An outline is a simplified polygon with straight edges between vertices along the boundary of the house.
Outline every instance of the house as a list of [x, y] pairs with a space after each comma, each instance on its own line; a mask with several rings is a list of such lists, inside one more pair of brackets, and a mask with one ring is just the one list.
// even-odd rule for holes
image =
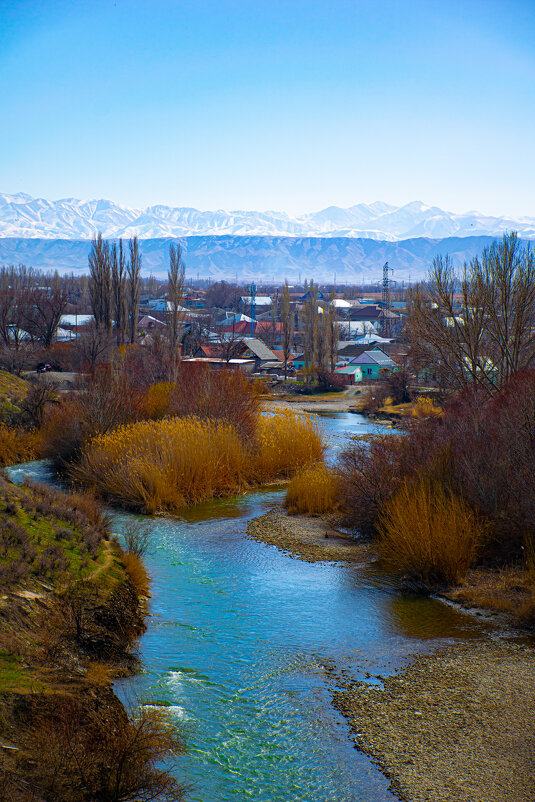
[[94, 316], [91, 314], [63, 314], [59, 321], [59, 327], [66, 330], [69, 330], [75, 333], [85, 330], [91, 326], [94, 322]]
[[261, 369], [264, 363], [276, 363], [279, 361], [273, 351], [262, 341], [256, 338], [250, 337], [243, 338], [244, 349], [243, 356], [247, 358], [251, 358], [255, 360], [257, 370]]
[[373, 379], [381, 377], [385, 371], [393, 371], [398, 369], [398, 365], [378, 347], [371, 350], [364, 351], [349, 362], [349, 365], [361, 366], [362, 370], [363, 378], [366, 379], [372, 378]]
[[137, 325], [138, 329], [145, 330], [156, 330], [163, 331], [167, 326], [167, 324], [160, 320], [156, 318], [149, 315], [143, 315], [139, 320]]
[[236, 369], [250, 375], [255, 371], [255, 362], [253, 359], [239, 358], [231, 358], [228, 361], [222, 358], [210, 357], [193, 357], [183, 359], [181, 365], [203, 364], [208, 366], [211, 370], [232, 369]]
[[373, 322], [365, 320], [340, 319], [339, 324], [339, 329], [343, 336], [351, 339], [369, 334], [378, 336], [378, 330]]
[[347, 365], [347, 366], [335, 368], [335, 373], [342, 376], [352, 385], [361, 382], [363, 378], [363, 374], [362, 367], [358, 365]]
[[[269, 296], [256, 296], [254, 300], [254, 304], [257, 309], [266, 309], [271, 307], [272, 303], [272, 298]], [[248, 296], [244, 296], [240, 298], [239, 304], [240, 304], [242, 308], [250, 308], [252, 303], [252, 297]]]
[[[219, 326], [219, 332], [238, 335], [251, 336], [256, 335], [271, 336], [276, 340], [281, 337], [283, 329], [282, 323], [269, 321], [257, 321], [247, 322], [247, 320], [241, 320], [229, 325], [228, 320], [223, 320]], [[243, 315], [240, 317], [248, 317]]]

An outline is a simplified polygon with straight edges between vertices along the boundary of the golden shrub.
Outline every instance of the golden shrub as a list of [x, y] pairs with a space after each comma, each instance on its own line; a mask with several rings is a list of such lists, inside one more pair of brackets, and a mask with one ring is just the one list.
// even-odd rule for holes
[[384, 504], [380, 513], [377, 528], [379, 536], [379, 552], [384, 566], [394, 573], [408, 576], [428, 584], [439, 582], [456, 583], [464, 576], [474, 561], [483, 538], [484, 528], [474, 512], [463, 499], [445, 490], [441, 484], [421, 479], [414, 483], [405, 481], [398, 492]]
[[34, 431], [28, 431], [9, 427], [4, 424], [0, 424], [0, 466], [5, 466], [19, 462], [23, 462], [35, 459], [40, 455], [41, 447], [41, 441], [38, 433]]
[[74, 479], [105, 496], [125, 505], [151, 513], [161, 510], [176, 510], [188, 504], [199, 503], [212, 497], [233, 495], [252, 485], [289, 475], [299, 467], [321, 458], [324, 446], [319, 429], [310, 417], [291, 413], [282, 413], [271, 416], [261, 416], [257, 435], [245, 444], [232, 425], [221, 421], [201, 420], [191, 417], [139, 422], [122, 426], [107, 434], [95, 437], [88, 445], [80, 463], [70, 471]]
[[132, 553], [128, 552], [123, 555], [122, 560], [125, 568], [138, 596], [150, 596], [150, 583], [149, 576], [144, 565], [138, 556]]
[[168, 412], [171, 394], [175, 387], [175, 384], [171, 382], [158, 382], [150, 386], [147, 392], [145, 402], [145, 411], [148, 418], [155, 419], [163, 417]]
[[420, 419], [420, 418], [435, 417], [443, 414], [443, 410], [439, 407], [434, 405], [433, 401], [431, 398], [423, 396], [419, 396], [414, 403], [411, 413], [412, 417]]
[[311, 515], [332, 512], [337, 509], [340, 501], [340, 490], [336, 475], [321, 462], [299, 470], [292, 478], [288, 487], [285, 499], [285, 505], [290, 514], [306, 514]]
[[254, 460], [257, 480], [261, 482], [272, 479], [289, 477], [299, 468], [322, 459], [325, 448], [324, 438], [319, 424], [314, 417], [306, 413], [299, 413], [288, 409], [271, 415], [261, 416], [258, 426], [257, 438], [257, 448]]

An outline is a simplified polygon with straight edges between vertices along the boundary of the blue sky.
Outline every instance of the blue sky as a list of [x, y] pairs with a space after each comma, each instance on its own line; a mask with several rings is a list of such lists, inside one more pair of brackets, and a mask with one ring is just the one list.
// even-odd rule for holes
[[118, 0], [15, 2], [0, 0], [0, 192], [25, 192], [42, 197], [106, 197], [135, 207], [159, 203], [208, 209], [279, 209], [298, 214], [332, 205], [346, 206], [380, 199], [398, 204], [417, 199], [458, 212], [474, 209], [489, 213], [535, 216], [535, 2], [479, 0], [346, 1], [206, 0]]

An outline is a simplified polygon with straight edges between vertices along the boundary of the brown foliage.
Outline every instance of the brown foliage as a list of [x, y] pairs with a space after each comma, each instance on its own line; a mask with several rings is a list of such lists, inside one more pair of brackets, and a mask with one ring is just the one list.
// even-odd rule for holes
[[379, 552], [383, 563], [388, 570], [428, 585], [436, 583], [456, 583], [464, 576], [476, 557], [477, 550], [483, 538], [484, 529], [471, 508], [460, 498], [445, 490], [441, 484], [420, 479], [414, 483], [405, 481], [397, 492], [382, 506], [377, 524]]
[[379, 509], [399, 488], [404, 479], [420, 476], [440, 483], [444, 489], [463, 497], [473, 510], [489, 522], [488, 536], [481, 556], [486, 561], [502, 563], [522, 556], [525, 539], [534, 531], [535, 505], [535, 371], [522, 371], [512, 377], [502, 391], [492, 399], [478, 391], [466, 391], [447, 407], [444, 415], [410, 421], [406, 435], [374, 438], [370, 444], [357, 442], [341, 456], [341, 473], [351, 524], [366, 534], [373, 533]]
[[134, 587], [138, 596], [149, 596], [150, 582], [148, 574], [139, 556], [131, 552], [126, 552], [123, 556], [123, 564]]
[[244, 437], [251, 437], [256, 430], [261, 401], [260, 396], [261, 389], [242, 373], [236, 370], [227, 370], [211, 371], [207, 365], [182, 363], [179, 371], [177, 385], [170, 398], [168, 414], [182, 417], [195, 416], [204, 419], [229, 423]]
[[28, 783], [46, 802], [134, 802], [147, 802], [158, 799], [175, 802], [183, 798], [184, 788], [164, 769], [158, 766], [164, 758], [184, 753], [184, 737], [164, 708], [140, 707], [127, 716], [123, 710], [110, 720], [107, 706], [91, 707], [88, 700], [71, 698], [56, 699], [54, 710], [48, 710], [37, 717], [29, 743], [30, 751], [38, 757], [37, 764], [25, 772]]
[[293, 476], [287, 490], [284, 504], [290, 514], [319, 515], [335, 511], [340, 503], [340, 487], [336, 474], [322, 463], [319, 463], [302, 469]]

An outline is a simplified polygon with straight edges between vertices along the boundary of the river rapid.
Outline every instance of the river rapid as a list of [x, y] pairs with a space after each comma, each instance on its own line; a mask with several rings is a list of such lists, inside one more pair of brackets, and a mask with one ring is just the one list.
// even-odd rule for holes
[[[247, 520], [262, 514], [283, 497], [283, 490], [270, 490], [190, 508], [185, 519], [151, 518], [151, 549], [145, 560], [152, 582], [148, 627], [138, 646], [144, 670], [131, 679], [116, 683], [115, 690], [125, 701], [164, 705], [187, 729], [188, 754], [172, 765], [177, 777], [191, 786], [187, 799], [197, 802], [249, 801], [260, 802], [385, 802], [393, 799], [388, 782], [368, 758], [353, 748], [346, 722], [331, 705], [331, 694], [340, 673], [373, 683], [405, 664], [409, 656], [461, 640], [482, 637], [487, 624], [436, 600], [407, 595], [374, 568], [355, 564], [307, 563], [246, 537]], [[342, 413], [323, 418], [331, 457], [348, 442], [347, 437], [378, 430], [356, 414]], [[26, 476], [43, 481], [53, 481], [45, 463], [37, 462], [13, 467], [8, 472], [15, 482]], [[129, 514], [112, 512], [113, 528], [119, 535]]]

